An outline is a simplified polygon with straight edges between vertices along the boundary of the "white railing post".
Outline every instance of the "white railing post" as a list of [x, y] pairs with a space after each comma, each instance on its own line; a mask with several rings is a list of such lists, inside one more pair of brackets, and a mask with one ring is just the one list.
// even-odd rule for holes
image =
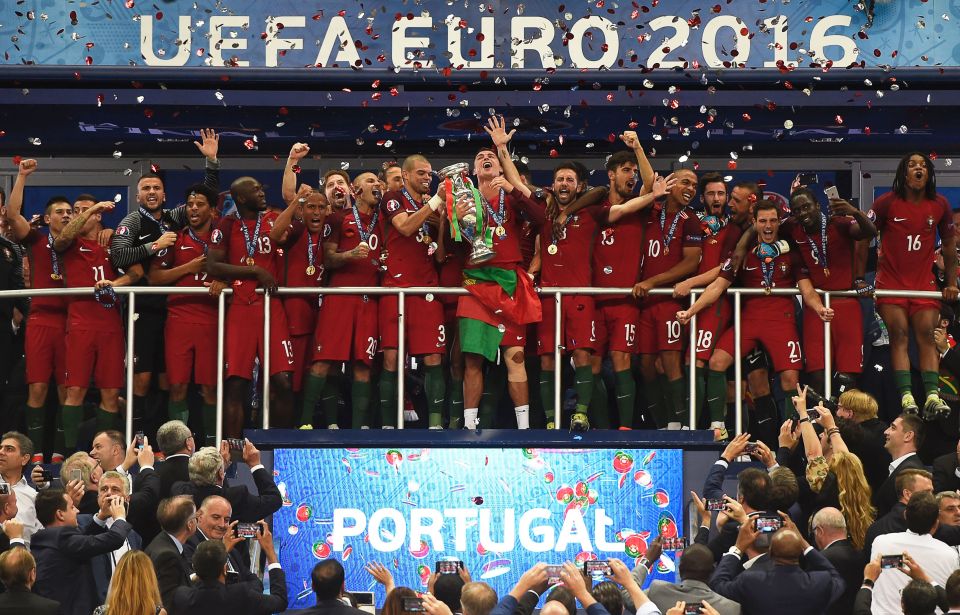
[[225, 295], [222, 291], [218, 297], [217, 342], [217, 373], [216, 406], [215, 446], [219, 447], [219, 444], [222, 440], [223, 432], [224, 370], [224, 343], [225, 315]]
[[405, 304], [406, 292], [401, 290], [398, 295], [398, 321], [397, 374], [397, 429], [405, 429], [404, 405], [405, 387], [405, 373], [406, 369], [405, 358], [406, 347], [405, 340]]
[[265, 291], [263, 295], [264, 300], [263, 319], [263, 343], [261, 363], [263, 384], [262, 415], [262, 429], [269, 429], [270, 409], [270, 354], [270, 339], [271, 303], [272, 295]]
[[742, 365], [741, 357], [742, 353], [741, 344], [741, 295], [740, 290], [731, 288], [727, 292], [734, 291], [734, 360], [735, 382], [735, 435], [740, 435], [742, 432]]
[[[696, 429], [696, 411], [698, 401], [696, 395], [696, 372], [697, 350], [697, 317], [694, 313], [689, 323], [689, 365], [688, 374], [689, 380], [688, 384], [689, 398], [689, 426], [690, 430]], [[692, 307], [696, 301], [697, 293], [691, 291], [690, 296], [690, 306]]]
[[[828, 320], [823, 323], [824, 333], [824, 387], [823, 396], [828, 399], [832, 396], [832, 369], [831, 365], [832, 359], [831, 334], [831, 324]], [[825, 308], [831, 308], [831, 297], [829, 292], [825, 292], [823, 301]]]
[[134, 332], [136, 317], [136, 294], [131, 286], [128, 299], [127, 330], [128, 335], [126, 347], [126, 400], [125, 419], [124, 423], [125, 427], [125, 441], [129, 443], [133, 438], [133, 408], [134, 404], [133, 396], [135, 356], [134, 348], [135, 332]]
[[561, 326], [562, 292], [558, 290], [554, 293], [555, 311], [554, 333], [555, 337], [554, 356], [554, 388], [553, 392], [555, 408], [554, 413], [554, 429], [558, 431], [561, 427], [562, 407], [562, 351]]

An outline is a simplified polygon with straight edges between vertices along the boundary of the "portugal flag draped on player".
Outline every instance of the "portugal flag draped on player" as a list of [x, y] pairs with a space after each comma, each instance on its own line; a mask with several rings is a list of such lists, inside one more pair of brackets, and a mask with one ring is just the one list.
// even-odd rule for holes
[[521, 270], [490, 266], [463, 270], [465, 289], [486, 309], [475, 308], [459, 314], [463, 319], [460, 324], [461, 344], [464, 351], [483, 355], [487, 360], [495, 361], [505, 332], [501, 327], [504, 321], [522, 325], [538, 322], [541, 318], [541, 307], [531, 281]]

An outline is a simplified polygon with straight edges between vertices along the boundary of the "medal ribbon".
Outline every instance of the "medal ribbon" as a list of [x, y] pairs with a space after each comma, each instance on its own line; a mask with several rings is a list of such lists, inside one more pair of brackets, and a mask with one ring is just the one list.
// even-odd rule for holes
[[[308, 238], [307, 249], [308, 267], [313, 267], [315, 262], [314, 247], [314, 242], [313, 237], [308, 229], [306, 232]], [[320, 237], [318, 233], [318, 238], [317, 249], [319, 249], [319, 241]]]
[[189, 235], [193, 241], [202, 245], [204, 255], [207, 255], [209, 247], [207, 243], [201, 239], [194, 233], [193, 229], [188, 226], [187, 229]]
[[368, 228], [364, 228], [362, 222], [360, 214], [355, 202], [351, 202], [352, 212], [356, 221], [361, 241], [369, 245], [368, 240], [376, 227], [379, 214], [379, 208], [374, 209], [371, 222]]
[[827, 217], [821, 213], [821, 248], [818, 248], [814, 239], [807, 233], [807, 237], [810, 242], [812, 251], [814, 257], [822, 266], [824, 270], [829, 270], [828, 258]]
[[62, 275], [60, 265], [59, 255], [53, 248], [54, 239], [48, 231], [48, 239], [47, 244], [50, 251], [51, 257], [52, 277], [53, 275], [55, 280], [62, 280]]
[[247, 258], [253, 258], [256, 245], [256, 240], [259, 236], [260, 229], [264, 214], [263, 212], [258, 212], [257, 219], [252, 239], [243, 219], [237, 211], [233, 213], [240, 223], [240, 227], [244, 237], [245, 247], [246, 245]]
[[[403, 196], [406, 201], [413, 207], [415, 211], [419, 211], [422, 207], [422, 204], [414, 200], [407, 190], [404, 185], [401, 190]], [[426, 222], [421, 226], [421, 231], [423, 236], [429, 236], [429, 226]], [[360, 223], [358, 218], [358, 228]]]
[[[551, 226], [552, 240], [551, 245], [557, 245], [560, 239], [561, 234], [558, 230], [555, 222]], [[560, 225], [560, 231], [564, 231], [571, 220], [572, 216], [567, 215], [562, 225]]]
[[[165, 231], [165, 230], [160, 220], [154, 218], [152, 214], [143, 207], [139, 207], [139, 212], [143, 218], [148, 220], [155, 225], [161, 234]], [[161, 214], [162, 217], [162, 211]]]
[[[663, 236], [664, 248], [669, 251], [669, 245], [673, 238], [680, 218], [680, 212], [678, 211], [672, 221], [668, 232]], [[662, 235], [664, 230], [666, 219], [666, 204], [660, 209], [660, 218], [659, 222]]]

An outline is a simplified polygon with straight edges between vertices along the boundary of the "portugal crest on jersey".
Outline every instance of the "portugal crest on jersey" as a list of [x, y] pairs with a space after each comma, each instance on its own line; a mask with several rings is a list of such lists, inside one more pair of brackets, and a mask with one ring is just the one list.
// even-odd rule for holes
[[386, 208], [388, 212], [397, 212], [400, 208], [400, 203], [397, 199], [392, 199], [387, 202]]
[[125, 236], [129, 235], [129, 229], [126, 225], [122, 225], [116, 228], [116, 235], [121, 236]]
[[213, 229], [211, 237], [211, 242], [215, 244], [220, 244], [222, 241], [222, 233], [220, 229]]

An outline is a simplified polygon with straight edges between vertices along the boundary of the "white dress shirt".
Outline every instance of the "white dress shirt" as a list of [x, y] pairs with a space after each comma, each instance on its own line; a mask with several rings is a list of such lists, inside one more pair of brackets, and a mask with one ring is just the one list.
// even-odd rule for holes
[[888, 475], [892, 475], [899, 466], [901, 464], [908, 458], [916, 454], [914, 451], [902, 456], [895, 459], [889, 464], [888, 471]]
[[18, 513], [14, 518], [24, 524], [23, 536], [25, 544], [29, 549], [30, 543], [30, 536], [44, 527], [38, 521], [36, 516], [35, 503], [37, 492], [32, 486], [28, 485], [25, 477], [21, 476], [19, 481], [11, 485], [17, 501]]
[[[906, 551], [921, 566], [933, 583], [945, 587], [947, 579], [960, 565], [960, 557], [957, 550], [934, 538], [929, 534], [920, 535], [909, 531], [880, 535], [875, 539], [872, 547], [871, 560], [883, 555], [896, 555]], [[875, 582], [871, 612], [875, 615], [902, 615], [900, 592], [911, 580], [906, 574], [898, 570], [884, 568]]]

